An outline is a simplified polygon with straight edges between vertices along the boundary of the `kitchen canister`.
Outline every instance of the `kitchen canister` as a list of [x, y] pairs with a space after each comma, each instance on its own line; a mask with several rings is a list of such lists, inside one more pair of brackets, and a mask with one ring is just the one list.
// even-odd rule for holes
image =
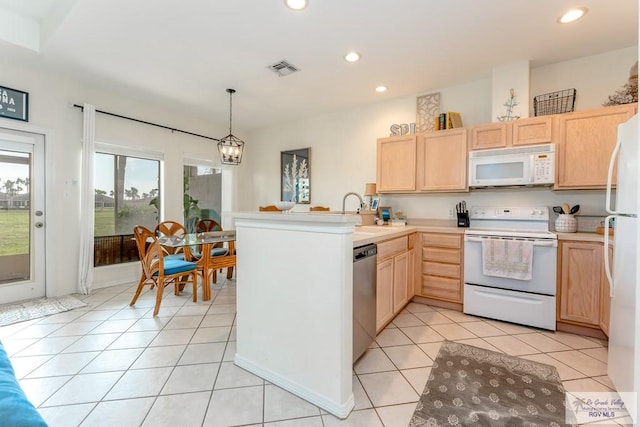
[[560, 214], [557, 218], [555, 222], [555, 227], [557, 232], [561, 232], [572, 233], [577, 231], [577, 222], [576, 218], [572, 215], [568, 214]]

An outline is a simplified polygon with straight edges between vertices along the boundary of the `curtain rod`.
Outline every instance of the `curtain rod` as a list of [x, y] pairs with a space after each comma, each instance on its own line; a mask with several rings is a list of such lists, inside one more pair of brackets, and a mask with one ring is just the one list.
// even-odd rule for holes
[[[186, 134], [219, 142], [219, 139], [178, 129], [154, 123], [133, 118], [117, 114], [99, 110], [96, 109], [95, 112], [115, 117], [132, 121], [149, 125], [158, 127], [169, 130], [173, 132], [178, 132]], [[81, 105], [73, 104], [73, 106], [82, 110], [85, 108]]]

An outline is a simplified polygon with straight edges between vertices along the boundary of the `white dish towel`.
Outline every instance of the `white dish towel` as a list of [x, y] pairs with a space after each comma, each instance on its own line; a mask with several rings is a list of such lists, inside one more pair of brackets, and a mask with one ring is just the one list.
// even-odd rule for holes
[[489, 238], [483, 239], [482, 246], [482, 258], [483, 274], [489, 276], [508, 278], [526, 281], [532, 279], [533, 249], [533, 242], [528, 240], [498, 239]]

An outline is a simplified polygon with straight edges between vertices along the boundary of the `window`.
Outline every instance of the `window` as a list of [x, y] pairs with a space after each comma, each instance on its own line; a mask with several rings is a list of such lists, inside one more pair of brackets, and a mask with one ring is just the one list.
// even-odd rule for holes
[[137, 250], [133, 239], [133, 226], [142, 225], [153, 230], [159, 221], [160, 191], [160, 160], [118, 154], [97, 152], [95, 156], [94, 177], [95, 192], [94, 257], [94, 266], [108, 265], [137, 260]]
[[220, 212], [222, 203], [221, 198], [222, 176], [221, 169], [207, 166], [200, 166], [184, 165], [184, 223], [189, 231], [193, 230], [198, 219], [212, 219], [221, 224]]

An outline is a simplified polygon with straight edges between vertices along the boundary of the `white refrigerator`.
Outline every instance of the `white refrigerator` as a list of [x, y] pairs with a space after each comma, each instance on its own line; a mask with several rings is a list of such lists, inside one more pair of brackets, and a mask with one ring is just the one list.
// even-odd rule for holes
[[[605, 269], [610, 288], [611, 300], [608, 357], [608, 374], [618, 392], [636, 392], [636, 394], [627, 394], [622, 396], [630, 414], [636, 414], [638, 409], [638, 399], [640, 392], [640, 293], [637, 287], [640, 282], [639, 255], [640, 230], [638, 226], [640, 170], [638, 166], [640, 158], [640, 139], [638, 114], [618, 127], [618, 140], [610, 161], [606, 197], [606, 209], [609, 214], [605, 223]], [[609, 238], [608, 227], [610, 220], [615, 220], [613, 250], [613, 266], [609, 266], [608, 249]], [[615, 206], [612, 207], [612, 180], [613, 168], [617, 163], [617, 172]]]

